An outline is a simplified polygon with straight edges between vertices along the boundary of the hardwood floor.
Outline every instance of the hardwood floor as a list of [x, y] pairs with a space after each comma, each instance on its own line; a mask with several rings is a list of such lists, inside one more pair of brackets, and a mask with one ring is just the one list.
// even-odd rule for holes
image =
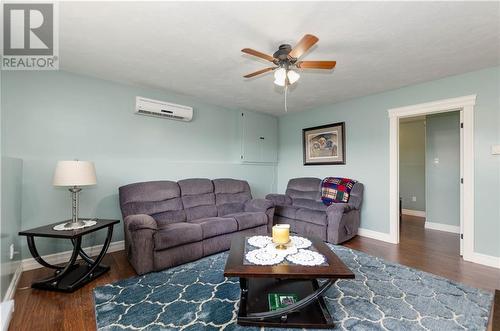
[[[438, 275], [475, 287], [491, 290], [496, 288], [500, 290], [500, 270], [462, 261], [459, 255], [459, 244], [458, 235], [439, 231], [424, 229], [423, 218], [404, 216], [401, 228], [401, 242], [398, 246], [367, 238], [357, 237], [345, 244], [345, 246], [376, 256]], [[46, 330], [50, 331], [63, 330], [95, 330], [95, 320], [92, 293], [92, 288], [118, 280], [134, 276], [135, 273], [128, 263], [123, 251], [108, 254], [103, 262], [111, 266], [111, 271], [105, 275], [75, 292], [70, 294], [34, 290], [29, 287], [32, 281], [48, 276], [51, 271], [40, 269], [24, 272], [21, 277], [15, 296], [15, 310], [9, 330]]]
[[400, 242], [399, 246], [367, 238], [357, 237], [345, 244], [345, 246], [376, 256], [434, 274], [478, 288], [489, 290], [500, 289], [500, 270], [469, 262], [463, 261], [459, 254], [459, 235], [451, 233], [426, 229], [424, 227], [424, 218], [403, 215], [401, 227]]

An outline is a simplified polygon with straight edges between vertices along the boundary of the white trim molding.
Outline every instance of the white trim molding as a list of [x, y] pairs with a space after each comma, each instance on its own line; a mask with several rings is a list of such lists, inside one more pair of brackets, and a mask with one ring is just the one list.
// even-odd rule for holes
[[426, 216], [426, 212], [424, 211], [415, 210], [407, 209], [402, 209], [402, 214], [412, 216], [421, 217], [425, 218]]
[[22, 272], [22, 266], [19, 260], [14, 262], [10, 263], [15, 264], [15, 270], [12, 278], [4, 296], [3, 300], [0, 305], [0, 312], [1, 316], [0, 321], [0, 331], [7, 331], [9, 326], [12, 315], [14, 311], [14, 297]]
[[424, 227], [427, 229], [435, 230], [439, 231], [443, 231], [448, 232], [460, 234], [460, 226], [451, 225], [433, 222], [430, 222], [426, 221]]
[[500, 269], [500, 257], [493, 256], [475, 252], [473, 252], [473, 253], [470, 260], [467, 261], [471, 262], [476, 263], [484, 265], [495, 268]]
[[11, 320], [14, 309], [14, 301], [12, 300], [7, 300], [9, 301], [4, 301], [0, 303], [0, 330], [3, 331], [7, 331]]
[[358, 228], [358, 234], [359, 236], [369, 238], [386, 242], [394, 244], [394, 243], [391, 238], [390, 234], [362, 228]]
[[[45, 261], [51, 264], [58, 264], [67, 263], [71, 257], [72, 251], [65, 251], [63, 252], [46, 255], [42, 257]], [[26, 271], [41, 268], [43, 267], [33, 258], [27, 258], [22, 260], [22, 271]], [[124, 250], [124, 240], [121, 241], [111, 242], [107, 251], [109, 253]], [[104, 245], [97, 245], [84, 248], [85, 252], [90, 256], [94, 256], [98, 255]]]
[[392, 241], [399, 244], [399, 123], [400, 119], [409, 117], [454, 111], [459, 111], [463, 112], [463, 143], [461, 147], [463, 158], [463, 195], [460, 214], [463, 221], [463, 231], [464, 235], [463, 244], [464, 248], [463, 255], [464, 260], [473, 262], [474, 246], [474, 136], [474, 107], [476, 99], [476, 95], [470, 95], [461, 97], [442, 100], [403, 107], [390, 109], [388, 111], [390, 125], [389, 140], [389, 170], [390, 174], [389, 191], [390, 235]]
[[21, 261], [17, 261], [15, 270], [13, 276], [4, 296], [3, 301], [6, 301], [13, 300], [18, 283], [23, 270], [22, 267]]

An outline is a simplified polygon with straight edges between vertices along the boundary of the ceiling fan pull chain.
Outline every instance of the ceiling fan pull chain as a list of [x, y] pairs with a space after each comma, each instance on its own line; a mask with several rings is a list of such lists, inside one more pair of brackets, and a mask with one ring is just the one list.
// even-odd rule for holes
[[285, 112], [289, 111], [287, 109], [287, 96], [288, 84], [285, 83], [284, 93], [285, 101], [284, 99]]

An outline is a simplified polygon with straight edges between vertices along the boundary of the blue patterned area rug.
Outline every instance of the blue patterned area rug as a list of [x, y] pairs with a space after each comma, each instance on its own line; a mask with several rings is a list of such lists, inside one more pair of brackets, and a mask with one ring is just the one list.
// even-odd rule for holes
[[[493, 297], [491, 293], [452, 282], [446, 279], [377, 258], [345, 247], [330, 245], [331, 249], [356, 273], [356, 280], [340, 280], [326, 292], [325, 300], [335, 322], [335, 330], [485, 330]], [[96, 288], [94, 293], [97, 327], [99, 331], [124, 330], [258, 330], [258, 328], [238, 326], [235, 322], [239, 298], [239, 279], [225, 279], [222, 275], [228, 253], [221, 253], [197, 261], [167, 270], [127, 279]]]

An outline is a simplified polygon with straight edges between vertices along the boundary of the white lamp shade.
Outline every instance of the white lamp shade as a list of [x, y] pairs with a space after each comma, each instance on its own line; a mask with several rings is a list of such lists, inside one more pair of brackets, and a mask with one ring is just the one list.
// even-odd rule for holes
[[275, 80], [274, 82], [276, 85], [283, 86], [285, 85], [285, 81], [287, 76], [286, 73], [286, 69], [282, 68], [280, 68], [276, 70], [274, 74]]
[[299, 75], [296, 71], [290, 70], [287, 72], [287, 76], [290, 84], [295, 84], [293, 83], [297, 82], [300, 77], [300, 73]]
[[59, 161], [57, 164], [53, 180], [53, 186], [87, 186], [96, 184], [96, 175], [94, 163], [89, 161]]
[[280, 80], [275, 79], [274, 83], [279, 86], [285, 86], [285, 80], [278, 81]]

